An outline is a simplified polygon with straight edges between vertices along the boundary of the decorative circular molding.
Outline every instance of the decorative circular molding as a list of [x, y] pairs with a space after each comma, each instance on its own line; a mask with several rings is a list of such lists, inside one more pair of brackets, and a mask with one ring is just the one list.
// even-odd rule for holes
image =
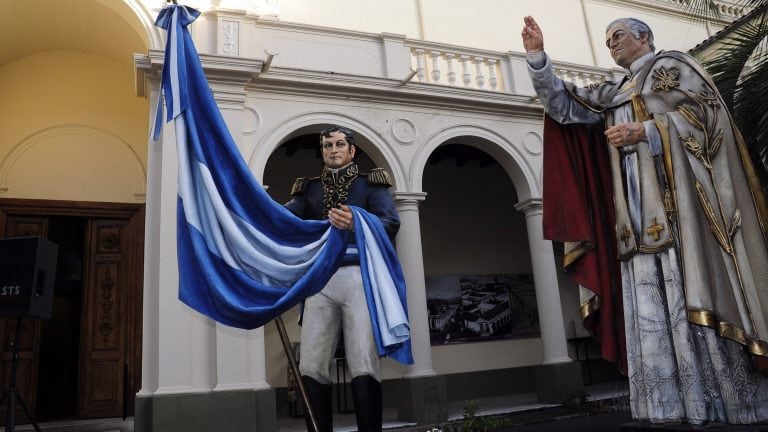
[[416, 134], [416, 127], [414, 123], [409, 120], [401, 118], [394, 121], [391, 125], [391, 131], [394, 138], [398, 141], [403, 144], [411, 144], [415, 140]]
[[246, 106], [244, 109], [243, 130], [244, 134], [249, 135], [255, 133], [258, 129], [261, 123], [261, 117], [256, 109]]
[[538, 133], [534, 132], [529, 132], [524, 135], [523, 140], [523, 144], [525, 148], [529, 153], [533, 155], [537, 155], [541, 153], [543, 149], [543, 142], [541, 137]]

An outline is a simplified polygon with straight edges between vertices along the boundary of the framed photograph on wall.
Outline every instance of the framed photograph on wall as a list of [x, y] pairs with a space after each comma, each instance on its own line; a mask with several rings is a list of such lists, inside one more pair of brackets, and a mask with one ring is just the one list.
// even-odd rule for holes
[[501, 339], [539, 337], [538, 313], [532, 275], [526, 273], [520, 275], [457, 275], [426, 277], [426, 288], [431, 344], [436, 345], [484, 341]]

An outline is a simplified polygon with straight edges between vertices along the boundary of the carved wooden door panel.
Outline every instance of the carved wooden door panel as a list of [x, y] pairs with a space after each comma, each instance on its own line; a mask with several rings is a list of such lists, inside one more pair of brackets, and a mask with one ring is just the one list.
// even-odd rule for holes
[[79, 402], [79, 417], [86, 418], [116, 417], [121, 415], [125, 396], [124, 375], [129, 360], [126, 346], [130, 330], [130, 306], [131, 266], [128, 239], [127, 220], [117, 219], [90, 219], [87, 229], [85, 267], [86, 278], [82, 309], [84, 314], [81, 324], [81, 340]]
[[[19, 331], [19, 352], [16, 387], [30, 412], [34, 413], [37, 396], [37, 389], [41, 328], [40, 320], [22, 319]], [[46, 238], [48, 230], [48, 219], [44, 217], [33, 217], [9, 215], [5, 217], [4, 237], [20, 237], [37, 236]], [[10, 379], [13, 345], [17, 321], [14, 317], [0, 320], [0, 336], [2, 344], [2, 383], [2, 390], [8, 389]], [[17, 423], [27, 423], [28, 419], [17, 406]], [[5, 422], [6, 405], [1, 405], [0, 410], [0, 422]]]

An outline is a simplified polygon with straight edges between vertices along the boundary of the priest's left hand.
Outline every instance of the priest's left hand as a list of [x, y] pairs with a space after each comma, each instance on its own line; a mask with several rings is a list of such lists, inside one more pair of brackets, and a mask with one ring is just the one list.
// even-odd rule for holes
[[329, 220], [331, 224], [335, 227], [339, 229], [345, 230], [354, 231], [354, 220], [353, 215], [350, 208], [345, 205], [341, 205], [340, 208], [332, 208], [329, 212]]
[[638, 122], [629, 122], [627, 123], [618, 124], [606, 130], [605, 133], [609, 143], [615, 147], [620, 147], [637, 144], [638, 142], [646, 140], [645, 128], [643, 124]]

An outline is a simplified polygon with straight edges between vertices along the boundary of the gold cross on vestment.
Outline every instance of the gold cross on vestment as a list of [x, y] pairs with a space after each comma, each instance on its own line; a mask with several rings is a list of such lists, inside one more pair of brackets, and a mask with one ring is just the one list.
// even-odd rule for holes
[[629, 240], [631, 237], [631, 233], [628, 228], [626, 224], [625, 224], [621, 233], [620, 239], [624, 242], [625, 247], [628, 247]]
[[660, 236], [660, 232], [664, 230], [665, 229], [663, 225], [659, 224], [658, 223], [656, 218], [654, 217], [651, 222], [651, 225], [646, 229], [646, 233], [651, 236], [652, 236], [654, 241], [658, 241]]

